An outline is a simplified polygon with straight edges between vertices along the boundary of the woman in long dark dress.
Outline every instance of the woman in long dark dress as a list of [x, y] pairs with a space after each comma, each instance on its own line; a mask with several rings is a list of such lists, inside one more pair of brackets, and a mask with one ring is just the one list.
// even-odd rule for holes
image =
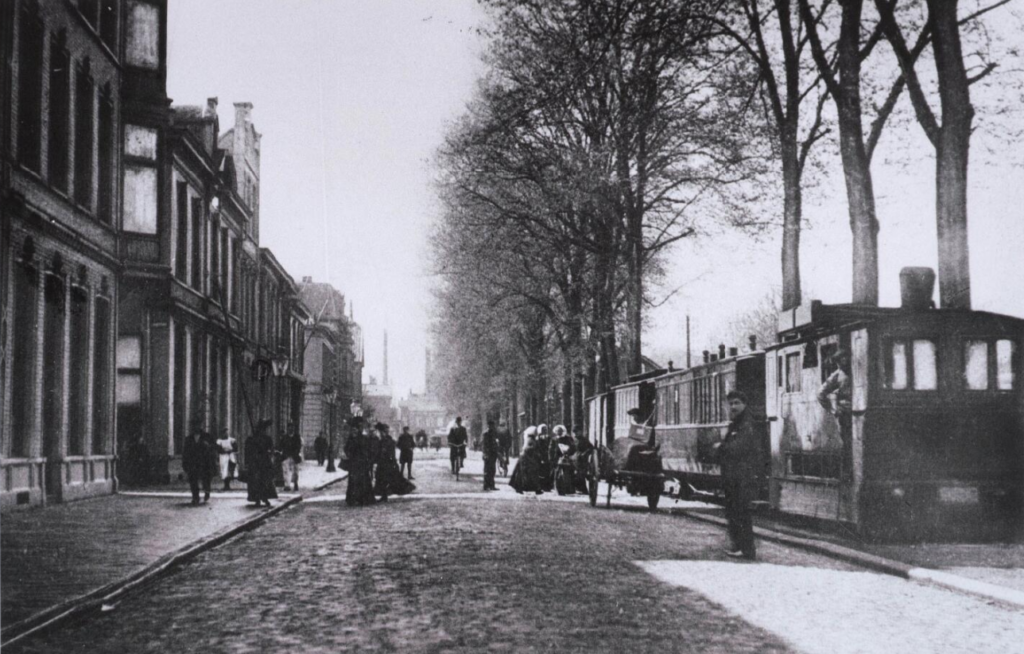
[[539, 495], [543, 492], [540, 479], [540, 471], [539, 452], [536, 440], [536, 427], [530, 427], [525, 431], [526, 443], [508, 484], [518, 493], [533, 492]]
[[388, 495], [403, 495], [415, 490], [415, 485], [405, 479], [395, 458], [396, 442], [392, 437], [386, 425], [377, 425], [380, 434], [375, 483], [375, 493], [381, 496], [381, 501], [387, 501]]
[[245, 458], [247, 471], [247, 495], [248, 501], [253, 502], [258, 506], [262, 503], [269, 507], [270, 500], [278, 497], [274, 482], [274, 474], [275, 464], [273, 443], [268, 433], [270, 420], [258, 422], [255, 434], [249, 437], [246, 442]]
[[346, 503], [351, 506], [372, 504], [376, 501], [373, 493], [372, 474], [373, 461], [371, 451], [370, 436], [364, 432], [364, 422], [361, 417], [357, 416], [352, 419], [350, 426], [350, 434], [344, 446], [344, 450], [348, 464], [349, 475], [346, 496]]

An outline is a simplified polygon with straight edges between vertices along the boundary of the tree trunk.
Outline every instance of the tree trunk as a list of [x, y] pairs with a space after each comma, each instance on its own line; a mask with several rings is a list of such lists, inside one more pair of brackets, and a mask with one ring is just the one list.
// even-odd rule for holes
[[934, 33], [933, 44], [941, 105], [941, 125], [936, 151], [936, 208], [938, 247], [938, 268], [940, 303], [945, 308], [971, 309], [971, 295], [967, 222], [967, 181], [971, 128], [974, 112], [970, 101], [969, 82], [964, 65], [957, 14], [957, 0], [927, 0]]
[[782, 309], [785, 310], [800, 306], [802, 299], [800, 272], [800, 241], [802, 222], [802, 199], [801, 174], [798, 157], [795, 131], [791, 134], [783, 135], [782, 154], [784, 193], [784, 216], [782, 254]]
[[878, 306], [878, 266], [877, 235], [878, 229], [870, 164], [863, 137], [860, 89], [860, 60], [859, 43], [861, 22], [862, 0], [846, 0], [842, 5], [842, 19], [838, 45], [839, 93], [835, 99], [837, 108], [841, 155], [844, 171], [853, 244], [853, 303], [874, 306]]

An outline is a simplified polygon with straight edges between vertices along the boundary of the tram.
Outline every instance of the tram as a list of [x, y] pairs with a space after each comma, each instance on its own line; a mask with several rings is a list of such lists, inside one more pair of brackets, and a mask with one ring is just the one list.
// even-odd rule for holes
[[[651, 421], [663, 475], [674, 498], [715, 500], [721, 493], [720, 470], [713, 454], [728, 425], [726, 395], [734, 389], [744, 392], [766, 445], [759, 501], [778, 513], [844, 525], [867, 539], [990, 540], [1017, 536], [1024, 527], [1024, 394], [1021, 389], [1024, 319], [989, 312], [930, 308], [931, 287], [915, 293], [904, 289], [904, 303], [899, 309], [813, 303], [780, 313], [777, 343], [743, 352], [721, 348], [693, 367], [638, 379], [588, 399], [591, 440], [621, 453], [630, 408], [656, 412]], [[834, 355], [840, 348], [848, 354], [849, 409], [837, 415], [823, 404], [818, 392], [837, 366]]]

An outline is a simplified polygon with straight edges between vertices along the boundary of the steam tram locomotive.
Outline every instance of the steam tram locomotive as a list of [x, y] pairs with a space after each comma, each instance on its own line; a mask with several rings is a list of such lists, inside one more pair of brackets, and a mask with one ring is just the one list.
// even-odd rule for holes
[[[1024, 320], [988, 312], [929, 308], [906, 300], [902, 309], [814, 303], [781, 314], [777, 344], [743, 353], [722, 351], [693, 367], [627, 383], [588, 400], [592, 439], [616, 450], [629, 408], [638, 407], [643, 417], [654, 411], [654, 433], [666, 480], [675, 480], [676, 499], [709, 498], [720, 493], [720, 472], [712, 452], [728, 426], [726, 394], [735, 388], [744, 392], [764, 435], [766, 456], [761, 500], [775, 512], [844, 524], [866, 537], [876, 539], [949, 539], [982, 540], [1008, 537], [1024, 527], [1024, 439], [1021, 349]], [[850, 354], [850, 417], [840, 420], [819, 403], [818, 390], [834, 369], [831, 355], [840, 347]]]

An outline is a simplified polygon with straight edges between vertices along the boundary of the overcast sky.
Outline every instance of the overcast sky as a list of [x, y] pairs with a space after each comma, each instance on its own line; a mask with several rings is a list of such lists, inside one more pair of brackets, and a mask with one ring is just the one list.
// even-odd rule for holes
[[[463, 110], [482, 71], [479, 40], [472, 30], [484, 17], [471, 0], [278, 1], [274, 0], [175, 0], [170, 4], [168, 88], [176, 104], [204, 104], [207, 97], [218, 96], [222, 131], [232, 127], [234, 102], [252, 101], [254, 126], [262, 133], [261, 246], [269, 247], [297, 281], [310, 274], [318, 281], [327, 279], [352, 300], [366, 339], [367, 375], [381, 376], [383, 330], [389, 330], [391, 384], [399, 395], [422, 389], [430, 281], [426, 276], [427, 232], [436, 212], [428, 163], [448, 123]], [[671, 252], [667, 288], [686, 286], [652, 314], [644, 345], [653, 354], [682, 350], [686, 312], [693, 316], [694, 350], [718, 344], [717, 331], [738, 308], [765, 295], [780, 279], [777, 233], [759, 241], [725, 232], [717, 238], [680, 246]], [[874, 169], [880, 224], [881, 304], [898, 305], [898, 269], [908, 265], [936, 266], [932, 164], [921, 131], [914, 125], [885, 139]], [[1024, 214], [1024, 172], [999, 162], [995, 164], [971, 168], [970, 225], [975, 307], [1024, 316]], [[837, 176], [809, 196], [805, 214], [811, 224], [802, 241], [804, 287], [815, 297], [832, 302], [850, 301], [850, 238], [842, 180]], [[908, 149], [922, 152], [920, 162], [907, 168], [885, 165], [886, 152]], [[996, 146], [1020, 150], [1021, 144], [1007, 140]]]

